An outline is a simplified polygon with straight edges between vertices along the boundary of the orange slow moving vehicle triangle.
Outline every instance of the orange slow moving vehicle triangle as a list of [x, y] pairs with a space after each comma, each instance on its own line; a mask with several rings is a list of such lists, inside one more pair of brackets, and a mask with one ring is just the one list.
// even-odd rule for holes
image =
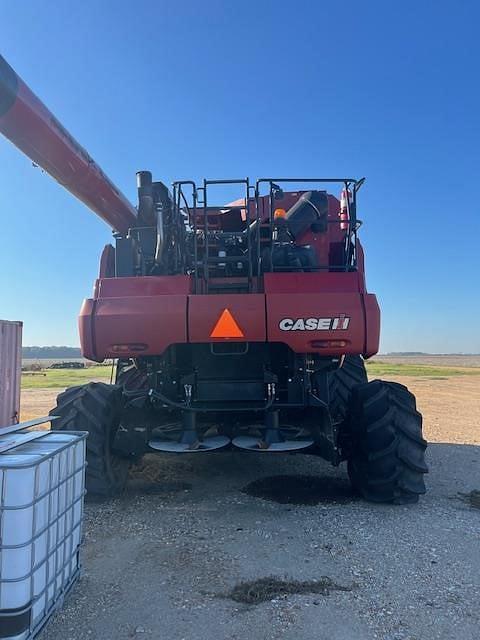
[[240, 328], [229, 310], [225, 308], [210, 335], [213, 338], [239, 338], [244, 337], [244, 334]]

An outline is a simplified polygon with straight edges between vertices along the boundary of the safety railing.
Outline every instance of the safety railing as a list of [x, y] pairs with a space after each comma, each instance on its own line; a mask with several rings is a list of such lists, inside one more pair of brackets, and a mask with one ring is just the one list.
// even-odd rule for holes
[[[190, 180], [173, 182], [173, 194], [174, 206], [179, 215], [182, 211], [187, 214], [190, 228], [193, 247], [193, 261], [191, 265], [191, 272], [194, 278], [194, 292], [209, 293], [212, 283], [212, 277], [218, 279], [218, 274], [214, 266], [230, 262], [243, 262], [246, 267], [246, 286], [249, 292], [258, 286], [259, 276], [262, 272], [262, 241], [271, 246], [274, 233], [274, 216], [277, 197], [283, 191], [280, 185], [285, 184], [311, 185], [311, 189], [316, 185], [338, 184], [343, 188], [345, 195], [346, 215], [344, 219], [338, 218], [332, 219], [327, 216], [327, 225], [337, 225], [344, 230], [344, 260], [339, 264], [327, 264], [309, 267], [309, 271], [319, 272], [326, 271], [348, 271], [355, 270], [357, 265], [356, 246], [358, 223], [356, 214], [357, 206], [357, 193], [364, 181], [351, 178], [259, 178], [253, 187], [248, 178], [203, 180], [202, 187]], [[234, 257], [211, 255], [210, 239], [218, 234], [218, 229], [213, 229], [210, 222], [210, 213], [237, 208], [244, 211], [246, 230], [235, 232], [246, 240], [246, 250], [243, 255]], [[243, 185], [244, 196], [240, 205], [210, 206], [210, 192], [214, 186], [226, 187], [232, 185]], [[275, 266], [273, 271], [304, 271], [303, 267], [289, 267]], [[268, 216], [265, 217], [264, 198], [268, 198]]]

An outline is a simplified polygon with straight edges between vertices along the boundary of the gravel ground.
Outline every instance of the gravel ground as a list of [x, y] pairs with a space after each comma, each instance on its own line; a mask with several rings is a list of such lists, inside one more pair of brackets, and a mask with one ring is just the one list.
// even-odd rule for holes
[[[428, 492], [418, 505], [405, 507], [369, 505], [350, 496], [344, 465], [336, 470], [320, 459], [304, 456], [279, 456], [230, 452], [171, 457], [149, 456], [142, 468], [133, 473], [125, 495], [109, 503], [86, 505], [85, 542], [82, 552], [84, 573], [61, 610], [53, 618], [38, 640], [124, 639], [213, 640], [273, 639], [318, 640], [477, 640], [480, 636], [480, 493], [469, 494], [480, 489], [480, 376], [456, 376], [449, 378], [395, 378], [411, 388], [424, 415], [425, 436], [430, 440]], [[33, 390], [23, 395], [22, 412], [42, 415], [50, 408], [58, 390]], [[254, 602], [264, 600], [254, 581], [270, 587], [266, 601], [247, 605], [238, 594], [247, 593]], [[262, 499], [262, 495], [289, 494], [292, 502], [282, 503]], [[287, 581], [275, 596], [272, 577]], [[253, 481], [253, 497], [243, 491]]]
[[[336, 469], [313, 457], [229, 452], [172, 457], [148, 456], [142, 470], [135, 473], [124, 496], [106, 504], [87, 504], [83, 556], [84, 574], [73, 590], [62, 611], [55, 615], [40, 640], [153, 638], [175, 640], [212, 640], [269, 639], [388, 640], [479, 640], [480, 547], [480, 510], [472, 506], [463, 495], [480, 488], [480, 446], [436, 443], [429, 448], [428, 494], [416, 505], [406, 507], [370, 505], [349, 496], [344, 468]], [[272, 576], [294, 581], [329, 581], [338, 588], [270, 597], [262, 604], [245, 604], [229, 597], [238, 584]], [[317, 505], [283, 504], [248, 495], [242, 491], [251, 481], [281, 475], [287, 494], [299, 474], [324, 479], [315, 485]], [[269, 490], [275, 487], [275, 480], [267, 482]]]

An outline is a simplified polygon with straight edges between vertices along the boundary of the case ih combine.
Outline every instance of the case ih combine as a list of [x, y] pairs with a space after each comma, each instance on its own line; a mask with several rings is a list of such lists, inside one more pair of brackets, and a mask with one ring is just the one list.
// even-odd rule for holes
[[[64, 391], [51, 413], [59, 417], [55, 428], [89, 431], [87, 489], [94, 494], [113, 495], [125, 485], [129, 465], [148, 451], [201, 453], [231, 446], [264, 455], [292, 451], [320, 455], [335, 465], [345, 460], [353, 487], [369, 501], [398, 503], [415, 502], [424, 491], [425, 443], [413, 395], [403, 385], [380, 381], [367, 382], [364, 360], [378, 351], [380, 318], [376, 297], [366, 291], [363, 248], [358, 238], [357, 193], [364, 180], [263, 178], [252, 183], [248, 180], [175, 181], [170, 190], [146, 171], [137, 173], [138, 207], [134, 208], [3, 59], [0, 57], [0, 130], [23, 152], [108, 223], [114, 230], [115, 246], [104, 247], [93, 297], [84, 301], [78, 318], [83, 355], [96, 362], [117, 359], [116, 384], [91, 383]], [[218, 205], [227, 185], [238, 188], [238, 201]], [[325, 191], [327, 187], [341, 194], [340, 199]]]

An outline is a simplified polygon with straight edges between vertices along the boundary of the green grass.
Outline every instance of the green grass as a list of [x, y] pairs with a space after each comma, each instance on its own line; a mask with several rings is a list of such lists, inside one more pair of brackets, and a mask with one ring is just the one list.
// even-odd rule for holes
[[56, 388], [61, 389], [72, 386], [84, 384], [91, 380], [106, 382], [110, 382], [111, 366], [92, 366], [84, 369], [72, 370], [54, 370], [46, 369], [33, 375], [29, 372], [22, 373], [22, 389], [35, 389]]
[[[22, 389], [63, 389], [67, 387], [84, 384], [90, 380], [110, 382], [111, 366], [92, 366], [84, 369], [74, 370], [45, 370], [33, 375], [26, 373], [22, 373]], [[463, 367], [435, 366], [415, 364], [395, 364], [378, 361], [366, 362], [369, 378], [381, 378], [390, 376], [445, 377], [460, 375], [480, 375], [480, 367], [471, 368]]]
[[401, 364], [387, 363], [380, 361], [371, 361], [366, 363], [369, 377], [402, 376], [429, 377], [447, 377], [461, 375], [480, 375], [480, 368], [476, 367], [462, 367], [438, 366], [415, 364]]

